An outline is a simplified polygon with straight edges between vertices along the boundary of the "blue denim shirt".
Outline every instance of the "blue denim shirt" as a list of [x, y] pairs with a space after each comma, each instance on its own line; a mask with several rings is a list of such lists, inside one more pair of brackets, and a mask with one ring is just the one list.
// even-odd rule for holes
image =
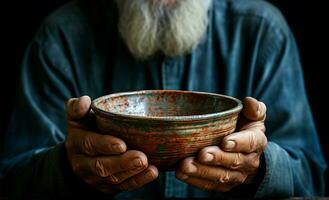
[[298, 52], [294, 38], [280, 12], [266, 2], [259, 0], [214, 0], [209, 11], [209, 24], [205, 38], [190, 54], [172, 58], [157, 55], [146, 61], [137, 61], [128, 51], [117, 30], [118, 15], [112, 0], [96, 1], [72, 1], [47, 18], [26, 51], [22, 69], [21, 80], [14, 111], [5, 140], [5, 150], [2, 159], [0, 175], [4, 190], [15, 197], [35, 197], [102, 196], [102, 194], [89, 187], [81, 180], [74, 176], [67, 162], [65, 148], [63, 144], [66, 134], [65, 102], [70, 98], [88, 95], [93, 98], [110, 93], [128, 91], [150, 89], [175, 89], [211, 92], [229, 95], [242, 99], [247, 96], [252, 96], [264, 102], [268, 106], [266, 125], [267, 129], [266, 133], [269, 143], [263, 155], [262, 165], [264, 172], [260, 178], [259, 184], [245, 186], [225, 194], [204, 191], [177, 180], [172, 172], [161, 173], [157, 180], [135, 191], [121, 193], [113, 198], [200, 197], [257, 197], [318, 196], [324, 193], [324, 176], [325, 164], [306, 95]]

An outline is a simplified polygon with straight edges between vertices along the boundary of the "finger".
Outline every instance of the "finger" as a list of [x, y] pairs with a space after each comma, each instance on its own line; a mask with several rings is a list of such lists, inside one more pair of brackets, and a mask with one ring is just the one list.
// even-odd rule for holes
[[196, 161], [193, 157], [190, 157], [183, 160], [179, 169], [181, 172], [189, 176], [190, 177], [200, 178], [217, 183], [218, 183], [222, 184], [231, 182], [236, 183], [242, 183], [245, 181], [246, 177], [244, 174], [238, 171], [235, 171], [224, 168], [223, 167], [215, 166], [204, 165]]
[[198, 155], [198, 161], [203, 164], [207, 165], [220, 166], [233, 170], [246, 171], [251, 171], [255, 169], [256, 168], [258, 168], [259, 164], [258, 154], [256, 153], [246, 154], [238, 153], [226, 152], [222, 150], [217, 146], [210, 146], [212, 147], [207, 147], [201, 150]]
[[129, 179], [125, 180], [124, 182], [120, 184], [114, 185], [110, 183], [102, 181], [99, 181], [96, 187], [101, 191], [105, 193], [109, 193], [116, 194], [122, 191], [128, 191], [132, 190], [137, 189], [150, 182], [156, 179], [158, 175], [158, 171], [155, 166], [149, 166], [148, 168], [137, 174]]
[[66, 107], [66, 109], [68, 120], [76, 120], [81, 119], [88, 115], [88, 114], [90, 110], [91, 100], [89, 96], [83, 96], [79, 98], [72, 98], [68, 100]]
[[73, 126], [68, 126], [68, 138], [66, 142], [67, 144], [67, 149], [72, 149], [76, 153], [85, 154], [90, 156], [101, 155], [113, 155], [120, 154], [126, 151], [127, 147], [124, 141], [119, 138], [113, 136], [107, 135], [103, 135], [93, 132], [78, 128]]
[[257, 128], [252, 128], [231, 134], [223, 138], [221, 145], [221, 148], [226, 151], [233, 152], [249, 153], [256, 152], [263, 152], [267, 144], [267, 139], [263, 131], [260, 129], [256, 127]]
[[[126, 166], [130, 165], [129, 169], [113, 174], [112, 174], [107, 177], [106, 178], [106, 182], [110, 183], [111, 184], [119, 184], [136, 175], [140, 173], [145, 170], [148, 166], [148, 164], [147, 159], [143, 158], [141, 162], [141, 158], [134, 158], [129, 160], [129, 165], [127, 162]], [[134, 183], [130, 183], [128, 184], [132, 184]], [[135, 179], [131, 180], [132, 181]]]
[[265, 120], [266, 112], [266, 105], [262, 102], [258, 101], [255, 99], [251, 97], [246, 97], [243, 102], [244, 106], [242, 112], [247, 119], [254, 121], [259, 121], [259, 120], [263, 121]]
[[[87, 177], [94, 176], [102, 178], [107, 178], [109, 183], [110, 182], [114, 184], [119, 183], [126, 179], [133, 175], [137, 174], [146, 168], [148, 164], [146, 156], [142, 152], [134, 151], [129, 151], [124, 154], [120, 156], [88, 157], [89, 156], [79, 155], [75, 156], [72, 160], [72, 165], [73, 171], [83, 177]], [[120, 176], [116, 176], [114, 175], [122, 172], [126, 172]]]
[[196, 186], [197, 187], [203, 190], [209, 191], [213, 191], [226, 192], [230, 190], [235, 186], [239, 184], [235, 183], [218, 183], [204, 179], [196, 177], [190, 177], [183, 173], [184, 172], [176, 171], [176, 178], [190, 185]]
[[151, 165], [145, 170], [140, 173], [139, 173], [127, 180], [120, 184], [119, 187], [122, 191], [129, 191], [140, 188], [141, 187], [146, 184], [151, 182], [157, 178], [159, 173], [156, 167]]

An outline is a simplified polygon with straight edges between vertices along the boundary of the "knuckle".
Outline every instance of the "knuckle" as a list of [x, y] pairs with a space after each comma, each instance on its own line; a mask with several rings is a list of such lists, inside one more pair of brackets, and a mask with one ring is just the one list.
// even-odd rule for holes
[[254, 150], [256, 145], [255, 141], [256, 143], [256, 133], [253, 131], [251, 131], [249, 135], [249, 148], [250, 150]]
[[94, 169], [97, 175], [101, 177], [105, 177], [109, 176], [109, 172], [108, 171], [104, 165], [101, 160], [97, 159], [95, 159]]
[[243, 163], [242, 161], [242, 157], [240, 152], [238, 153], [236, 153], [232, 164], [231, 169], [240, 169]]
[[230, 174], [229, 171], [225, 169], [223, 174], [219, 176], [219, 177], [216, 181], [216, 182], [221, 184], [229, 182], [231, 177], [230, 178]]
[[200, 177], [208, 177], [209, 173], [209, 171], [208, 167], [203, 167], [199, 169], [199, 173]]
[[117, 184], [121, 183], [121, 180], [117, 177], [114, 175], [109, 175], [107, 179], [107, 181], [108, 183], [116, 185]]
[[115, 175], [109, 175], [109, 182], [112, 184], [118, 184], [122, 183], [126, 180], [132, 177], [134, 173], [135, 174], [136, 174], [136, 170], [126, 170], [128, 171], [118, 173]]
[[216, 163], [223, 163], [224, 159], [224, 157], [222, 153], [216, 153], [214, 157], [216, 158], [214, 159]]
[[90, 155], [94, 154], [93, 153], [93, 148], [92, 137], [87, 135], [82, 141], [82, 147], [85, 153], [89, 154]]

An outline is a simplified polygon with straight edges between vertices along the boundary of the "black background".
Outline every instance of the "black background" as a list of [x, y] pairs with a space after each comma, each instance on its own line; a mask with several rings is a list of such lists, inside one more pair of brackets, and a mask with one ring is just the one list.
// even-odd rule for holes
[[[329, 66], [328, 33], [329, 23], [327, 19], [329, 19], [327, 7], [325, 5], [325, 1], [289, 0], [271, 0], [283, 13], [287, 20], [297, 40], [299, 46], [304, 72], [306, 87], [318, 130], [321, 143], [327, 161], [329, 161], [329, 142], [326, 129], [328, 109], [327, 93], [329, 93], [327, 71]], [[0, 0], [1, 16], [1, 23], [0, 30], [1, 42], [0, 65], [0, 112], [1, 116], [0, 125], [0, 153], [3, 147], [2, 143], [4, 132], [7, 126], [11, 111], [19, 74], [20, 66], [25, 48], [44, 18], [53, 10], [68, 0], [53, 0], [49, 1], [39, 0], [20, 1], [10, 0]], [[329, 194], [329, 188], [327, 185], [327, 197]], [[325, 179], [329, 180], [328, 172]]]

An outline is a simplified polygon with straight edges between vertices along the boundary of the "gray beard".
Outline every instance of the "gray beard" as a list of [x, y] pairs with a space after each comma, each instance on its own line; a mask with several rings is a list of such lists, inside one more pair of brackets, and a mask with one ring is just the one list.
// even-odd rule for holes
[[159, 0], [155, 3], [150, 0], [116, 0], [118, 7], [120, 16], [118, 25], [119, 31], [129, 50], [136, 59], [145, 60], [160, 52], [169, 57], [174, 57], [190, 53], [202, 40], [206, 32], [208, 21], [208, 10], [211, 0], [177, 0], [174, 5], [166, 5]]

